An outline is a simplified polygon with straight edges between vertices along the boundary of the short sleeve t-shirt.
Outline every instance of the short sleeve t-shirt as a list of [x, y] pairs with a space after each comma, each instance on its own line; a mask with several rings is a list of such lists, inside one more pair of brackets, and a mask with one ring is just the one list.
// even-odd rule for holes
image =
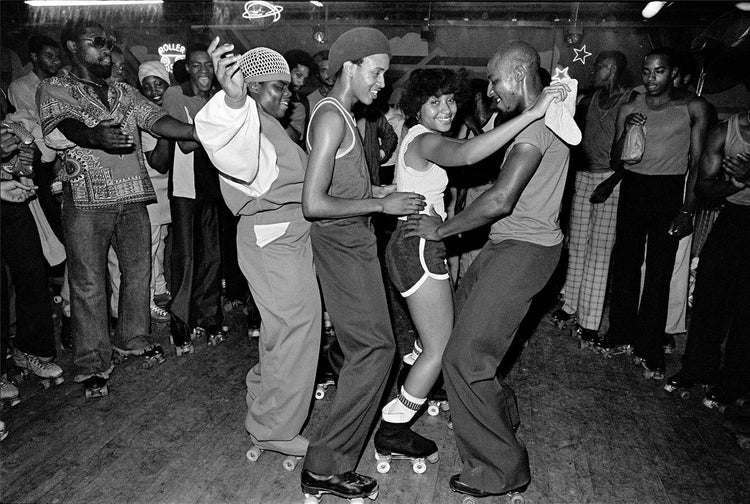
[[543, 155], [536, 171], [523, 191], [511, 213], [495, 222], [492, 226], [489, 239], [496, 244], [504, 240], [513, 239], [546, 246], [553, 246], [563, 242], [563, 235], [559, 223], [559, 216], [569, 163], [569, 148], [550, 130], [546, 127], [543, 118], [532, 123], [519, 133], [510, 145], [506, 153], [505, 160], [515, 146], [521, 144], [528, 144], [534, 147]]

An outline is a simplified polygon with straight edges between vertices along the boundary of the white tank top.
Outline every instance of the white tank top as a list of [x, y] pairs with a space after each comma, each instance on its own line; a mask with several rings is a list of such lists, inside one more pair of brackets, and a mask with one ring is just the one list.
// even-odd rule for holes
[[[430, 163], [426, 170], [416, 170], [406, 165], [405, 154], [410, 144], [417, 136], [427, 133], [433, 133], [433, 131], [420, 124], [411, 127], [403, 139], [398, 155], [394, 178], [398, 192], [412, 192], [424, 195], [426, 202], [426, 207], [421, 213], [428, 214], [431, 206], [444, 221], [446, 217], [444, 202], [444, 192], [448, 183], [448, 177], [446, 171], [436, 163]], [[405, 220], [405, 216], [398, 219]]]

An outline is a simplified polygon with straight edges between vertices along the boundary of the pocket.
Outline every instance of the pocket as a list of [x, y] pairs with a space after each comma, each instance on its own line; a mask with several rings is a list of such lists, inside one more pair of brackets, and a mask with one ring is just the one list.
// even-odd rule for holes
[[259, 248], [263, 248], [263, 247], [284, 235], [290, 224], [289, 222], [282, 222], [282, 223], [259, 225], [254, 225], [254, 231], [256, 239], [256, 244]]

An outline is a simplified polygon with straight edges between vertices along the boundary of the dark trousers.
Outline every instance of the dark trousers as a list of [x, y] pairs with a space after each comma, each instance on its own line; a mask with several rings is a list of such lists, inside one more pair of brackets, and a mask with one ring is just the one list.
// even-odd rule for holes
[[313, 223], [311, 233], [315, 264], [327, 310], [336, 329], [338, 340], [345, 357], [338, 379], [336, 395], [326, 424], [322, 431], [310, 441], [304, 465], [305, 469], [321, 474], [338, 474], [355, 469], [359, 458], [369, 437], [370, 429], [378, 413], [396, 351], [380, 265], [376, 252], [376, 240], [367, 219], [360, 218], [324, 225]]
[[16, 332], [14, 345], [18, 350], [41, 357], [55, 357], [54, 335], [45, 259], [36, 225], [27, 203], [18, 204], [3, 202], [0, 211], [0, 236], [2, 240], [2, 303], [3, 307], [2, 322], [2, 343], [1, 354], [4, 360], [7, 353], [9, 330], [8, 316], [9, 288], [5, 270], [6, 265], [15, 290]]
[[[634, 344], [636, 355], [662, 367], [664, 362], [662, 340], [667, 317], [670, 282], [679, 241], [668, 234], [669, 228], [683, 201], [684, 176], [645, 176], [627, 171], [621, 183], [616, 229], [616, 237], [612, 255], [612, 291], [609, 315], [610, 327], [607, 339], [610, 344]], [[640, 273], [647, 241], [646, 267], [642, 293], [640, 287]]]
[[[682, 360], [683, 369], [699, 381], [708, 383], [715, 382], [722, 392], [739, 398], [750, 390], [750, 206], [743, 206], [727, 203], [714, 224], [701, 253], [694, 294], [694, 301], [685, 354]], [[725, 339], [724, 364], [721, 368], [722, 344]]]
[[171, 331], [176, 344], [187, 343], [190, 329], [199, 326], [212, 331], [220, 327], [223, 320], [221, 305], [221, 247], [220, 243], [218, 202], [214, 200], [207, 200], [172, 197], [170, 201], [172, 220], [172, 243], [170, 263], [171, 272], [170, 285], [172, 292], [172, 300], [169, 308], [172, 315]]
[[463, 463], [460, 480], [469, 486], [490, 492], [506, 492], [526, 485], [531, 480], [527, 449], [514, 433], [519, 421], [515, 395], [498, 374], [498, 369], [527, 313], [533, 298], [549, 281], [560, 259], [562, 244], [548, 247], [515, 240], [506, 240], [496, 244], [488, 242], [467, 271], [456, 293], [456, 322], [443, 356], [443, 375], [451, 411], [457, 447]]

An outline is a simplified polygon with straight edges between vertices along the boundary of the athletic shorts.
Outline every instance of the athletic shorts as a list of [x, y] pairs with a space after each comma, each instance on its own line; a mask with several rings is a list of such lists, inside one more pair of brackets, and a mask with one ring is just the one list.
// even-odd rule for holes
[[443, 242], [430, 241], [417, 237], [404, 238], [404, 221], [399, 220], [386, 248], [385, 254], [387, 270], [392, 281], [403, 297], [407, 297], [418, 290], [428, 277], [440, 280], [449, 280], [449, 275], [446, 258], [446, 249]]

